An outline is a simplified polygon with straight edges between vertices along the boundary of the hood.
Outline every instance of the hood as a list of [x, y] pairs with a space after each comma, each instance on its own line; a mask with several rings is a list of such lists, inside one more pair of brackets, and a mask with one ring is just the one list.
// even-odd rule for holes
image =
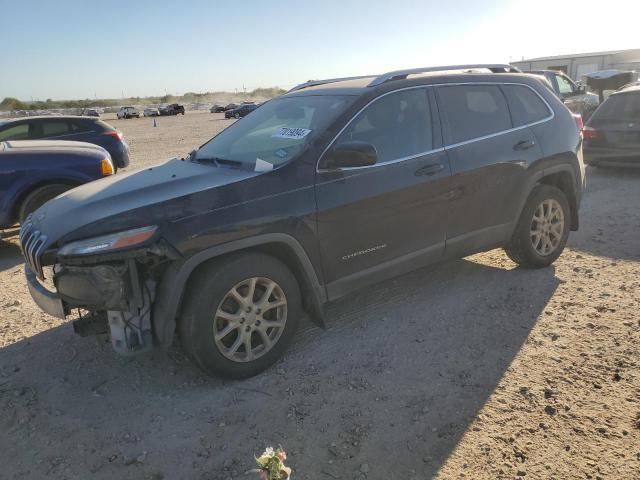
[[62, 239], [85, 238], [119, 230], [155, 224], [196, 213], [203, 208], [201, 196], [215, 202], [219, 196], [207, 195], [210, 190], [259, 175], [252, 171], [216, 167], [211, 165], [173, 159], [158, 166], [116, 175], [82, 185], [67, 192], [46, 203], [33, 214], [33, 226], [48, 236], [49, 246]]
[[6, 146], [5, 152], [21, 153], [28, 154], [39, 153], [47, 155], [54, 153], [64, 154], [73, 153], [95, 154], [103, 157], [109, 157], [108, 152], [103, 148], [97, 145], [85, 142], [69, 141], [39, 140], [10, 140], [3, 142]]

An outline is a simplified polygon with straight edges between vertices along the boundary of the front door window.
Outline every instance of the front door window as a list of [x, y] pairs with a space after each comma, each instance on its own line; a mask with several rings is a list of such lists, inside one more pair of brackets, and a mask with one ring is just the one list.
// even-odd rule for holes
[[564, 97], [573, 95], [575, 92], [575, 86], [566, 76], [556, 75], [556, 79], [560, 95]]

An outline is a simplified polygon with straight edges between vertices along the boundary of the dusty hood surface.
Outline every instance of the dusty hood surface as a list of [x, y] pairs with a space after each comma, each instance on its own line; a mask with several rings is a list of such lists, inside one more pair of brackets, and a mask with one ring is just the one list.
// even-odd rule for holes
[[202, 206], [196, 202], [196, 194], [259, 175], [255, 172], [229, 168], [220, 168], [209, 165], [174, 159], [157, 166], [141, 170], [119, 174], [80, 186], [69, 191], [48, 202], [33, 214], [34, 227], [48, 236], [50, 244], [69, 236], [81, 238], [99, 234], [121, 227], [126, 228], [148, 225], [161, 220], [168, 220], [195, 213]]

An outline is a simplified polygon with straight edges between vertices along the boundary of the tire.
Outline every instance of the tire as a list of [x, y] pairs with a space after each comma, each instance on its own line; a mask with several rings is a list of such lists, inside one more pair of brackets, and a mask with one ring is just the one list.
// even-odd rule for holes
[[240, 115], [241, 114], [238, 113], [234, 114], [234, 118], [237, 119], [241, 118], [240, 117]]
[[[542, 268], [551, 265], [561, 254], [567, 242], [570, 229], [570, 206], [565, 194], [556, 187], [548, 185], [536, 185], [526, 202], [513, 235], [505, 250], [510, 259], [523, 268]], [[534, 234], [534, 230], [541, 233]], [[540, 217], [541, 221], [535, 219]]]
[[[271, 366], [284, 352], [291, 341], [298, 326], [302, 312], [299, 287], [294, 276], [286, 266], [273, 257], [259, 253], [243, 253], [213, 261], [199, 268], [190, 280], [182, 314], [178, 323], [178, 333], [187, 355], [207, 374], [236, 379], [251, 377]], [[264, 296], [271, 283], [275, 284], [267, 301], [280, 306], [263, 309]], [[256, 279], [252, 301], [248, 302], [252, 279]], [[280, 328], [266, 326], [269, 322], [282, 324]], [[267, 348], [265, 335], [269, 338], [271, 346]], [[247, 350], [250, 350], [252, 359], [247, 359]], [[218, 339], [214, 338], [214, 332], [218, 332]], [[248, 338], [249, 349], [245, 346]]]
[[28, 194], [23, 201], [18, 212], [18, 218], [21, 225], [29, 214], [36, 210], [49, 200], [72, 188], [71, 186], [62, 184], [52, 184], [40, 187]]

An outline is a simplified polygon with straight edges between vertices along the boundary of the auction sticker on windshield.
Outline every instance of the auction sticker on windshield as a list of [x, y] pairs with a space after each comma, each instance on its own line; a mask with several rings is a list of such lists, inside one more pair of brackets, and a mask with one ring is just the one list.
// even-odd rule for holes
[[297, 139], [302, 139], [306, 137], [312, 130], [302, 128], [298, 128], [282, 127], [271, 136], [271, 138]]

